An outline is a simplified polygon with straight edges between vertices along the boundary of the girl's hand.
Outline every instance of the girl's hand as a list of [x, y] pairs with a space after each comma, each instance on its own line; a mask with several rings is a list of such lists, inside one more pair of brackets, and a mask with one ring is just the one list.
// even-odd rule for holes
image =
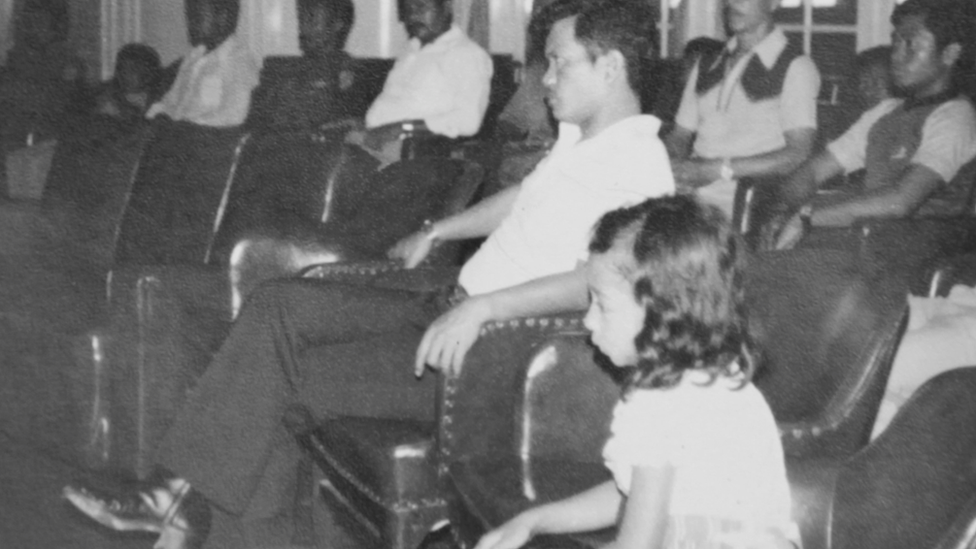
[[517, 549], [525, 545], [533, 537], [534, 523], [527, 515], [523, 513], [510, 520], [498, 528], [487, 533], [480, 539], [475, 549]]

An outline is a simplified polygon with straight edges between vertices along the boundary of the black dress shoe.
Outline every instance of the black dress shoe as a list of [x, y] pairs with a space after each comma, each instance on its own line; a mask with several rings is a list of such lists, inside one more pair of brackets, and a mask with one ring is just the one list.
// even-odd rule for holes
[[210, 525], [210, 508], [205, 498], [186, 484], [174, 492], [164, 484], [147, 486], [117, 495], [110, 495], [93, 488], [68, 485], [63, 490], [64, 497], [84, 514], [101, 524], [118, 531], [137, 531], [163, 534], [164, 530], [180, 530], [182, 543], [171, 546], [186, 549], [200, 547], [207, 536]]
[[[104, 493], [96, 488], [68, 485], [63, 490], [64, 497], [81, 512], [102, 525], [118, 531], [138, 531], [159, 533], [162, 529], [164, 517], [169, 506], [160, 499], [167, 499], [168, 490], [161, 486], [112, 495]], [[170, 499], [176, 499], [170, 494]]]

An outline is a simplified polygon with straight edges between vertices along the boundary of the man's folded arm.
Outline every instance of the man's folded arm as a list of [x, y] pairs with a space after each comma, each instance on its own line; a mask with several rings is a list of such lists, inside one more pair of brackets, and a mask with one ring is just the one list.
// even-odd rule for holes
[[920, 164], [913, 164], [897, 183], [869, 191], [849, 200], [814, 210], [811, 221], [814, 226], [847, 226], [862, 218], [906, 218], [919, 208], [931, 194], [943, 184], [943, 178], [933, 170]]
[[473, 296], [435, 320], [425, 333], [417, 352], [415, 364], [415, 375], [422, 375], [425, 365], [440, 370], [448, 370], [454, 373], [459, 372], [466, 353], [477, 340], [481, 327], [485, 322], [506, 320], [527, 316], [542, 315], [575, 310], [584, 310], [588, 304], [586, 279], [583, 268], [579, 267], [572, 271], [543, 277], [490, 293]]

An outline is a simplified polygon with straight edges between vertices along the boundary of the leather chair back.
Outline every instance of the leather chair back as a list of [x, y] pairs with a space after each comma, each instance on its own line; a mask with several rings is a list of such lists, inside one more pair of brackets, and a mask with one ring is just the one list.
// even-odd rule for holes
[[[837, 480], [834, 500], [830, 548], [899, 549], [935, 547], [958, 518], [969, 501], [976, 496], [976, 366], [948, 371], [925, 383], [902, 408], [885, 431], [868, 447], [846, 463]], [[976, 537], [971, 526], [968, 542], [959, 546], [972, 547]], [[961, 517], [972, 525], [973, 516]]]
[[240, 128], [213, 128], [159, 118], [153, 124], [153, 134], [142, 156], [117, 237], [115, 261], [139, 264], [201, 264], [209, 261], [215, 235], [242, 147], [247, 138]]
[[819, 250], [793, 250], [759, 255], [751, 264], [746, 277], [747, 303], [752, 330], [761, 351], [760, 368], [754, 382], [766, 397], [780, 426], [786, 452], [793, 455], [849, 455], [868, 442], [871, 427], [907, 316], [907, 304], [904, 289], [876, 283], [856, 270], [856, 265], [848, 254]]
[[227, 265], [233, 246], [243, 237], [258, 233], [277, 236], [285, 236], [296, 232], [301, 234], [302, 228], [318, 223], [326, 206], [327, 190], [322, 181], [337, 171], [343, 144], [343, 135], [336, 132], [291, 131], [285, 132], [252, 134], [243, 149], [228, 196], [226, 208], [215, 237], [211, 264]]
[[84, 117], [73, 121], [59, 138], [42, 199], [45, 216], [58, 224], [72, 259], [60, 258], [67, 265], [89, 265], [103, 275], [108, 269], [114, 256], [115, 237], [123, 216], [126, 200], [134, 179], [136, 168], [149, 136], [148, 127], [127, 127], [107, 117]]

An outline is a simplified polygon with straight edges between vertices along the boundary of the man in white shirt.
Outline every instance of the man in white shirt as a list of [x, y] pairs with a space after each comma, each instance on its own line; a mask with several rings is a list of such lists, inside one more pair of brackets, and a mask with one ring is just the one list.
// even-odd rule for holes
[[365, 121], [366, 133], [360, 136], [366, 149], [378, 151], [399, 139], [403, 122], [409, 122], [415, 130], [428, 130], [435, 134], [451, 138], [474, 135], [479, 131], [488, 105], [493, 66], [491, 57], [453, 23], [452, 0], [402, 0], [400, 17], [411, 39], [406, 52], [398, 58], [386, 80], [383, 90], [367, 112]]
[[[121, 502], [69, 486], [65, 496], [92, 518], [110, 527], [162, 531], [164, 536], [182, 536], [182, 532], [159, 517], [186, 493], [189, 486], [222, 514], [250, 521], [275, 517], [290, 500], [285, 479], [300, 457], [281, 422], [287, 407], [298, 403], [320, 416], [340, 414], [382, 417], [429, 418], [433, 416], [435, 375], [418, 379], [425, 367], [458, 369], [485, 322], [585, 308], [588, 300], [584, 275], [577, 265], [585, 259], [589, 232], [600, 216], [621, 206], [673, 192], [674, 186], [666, 151], [657, 137], [660, 122], [652, 116], [641, 116], [635, 82], [646, 43], [640, 23], [627, 7], [608, 1], [582, 10], [568, 2], [567, 15], [555, 24], [546, 45], [549, 62], [545, 83], [555, 116], [562, 122], [559, 141], [550, 156], [521, 184], [505, 190], [456, 215], [438, 221], [400, 242], [390, 253], [413, 269], [438, 242], [488, 236], [486, 243], [463, 268], [456, 286], [434, 289], [322, 283], [306, 280], [277, 281], [256, 291], [163, 442], [158, 463], [178, 477], [144, 491], [143, 501], [155, 501], [136, 512], [119, 512]], [[178, 503], [171, 511], [176, 526], [198, 528]], [[415, 369], [404, 367], [413, 353]]]
[[[885, 99], [868, 111], [840, 137], [829, 144], [825, 150], [803, 165], [779, 190], [778, 211], [764, 230], [765, 247], [788, 248], [794, 246], [811, 227], [846, 227], [860, 219], [918, 217], [949, 217], [965, 213], [972, 186], [972, 163], [976, 157], [976, 110], [959, 88], [958, 80], [974, 48], [970, 21], [964, 16], [968, 0], [907, 0], [893, 10], [892, 78], [902, 97]], [[860, 191], [817, 196], [816, 191], [821, 184], [835, 176], [864, 168], [866, 174]]]
[[731, 214], [737, 179], [745, 177], [774, 181], [791, 173], [805, 161], [812, 151], [816, 133], [816, 100], [820, 85], [819, 73], [812, 60], [789, 47], [785, 34], [773, 24], [773, 16], [780, 0], [727, 0], [727, 22], [733, 36], [720, 53], [701, 57], [689, 77], [675, 121], [675, 128], [666, 140], [679, 186], [688, 189], [696, 189], [700, 197]]
[[248, 50], [234, 34], [237, 25], [239, 10], [239, 0], [184, 0], [189, 38], [193, 48], [183, 59], [173, 85], [160, 102], [153, 105], [146, 114], [148, 118], [165, 115], [176, 121], [181, 120], [207, 126], [224, 127], [241, 125], [247, 117], [251, 93], [258, 83], [260, 67]]

